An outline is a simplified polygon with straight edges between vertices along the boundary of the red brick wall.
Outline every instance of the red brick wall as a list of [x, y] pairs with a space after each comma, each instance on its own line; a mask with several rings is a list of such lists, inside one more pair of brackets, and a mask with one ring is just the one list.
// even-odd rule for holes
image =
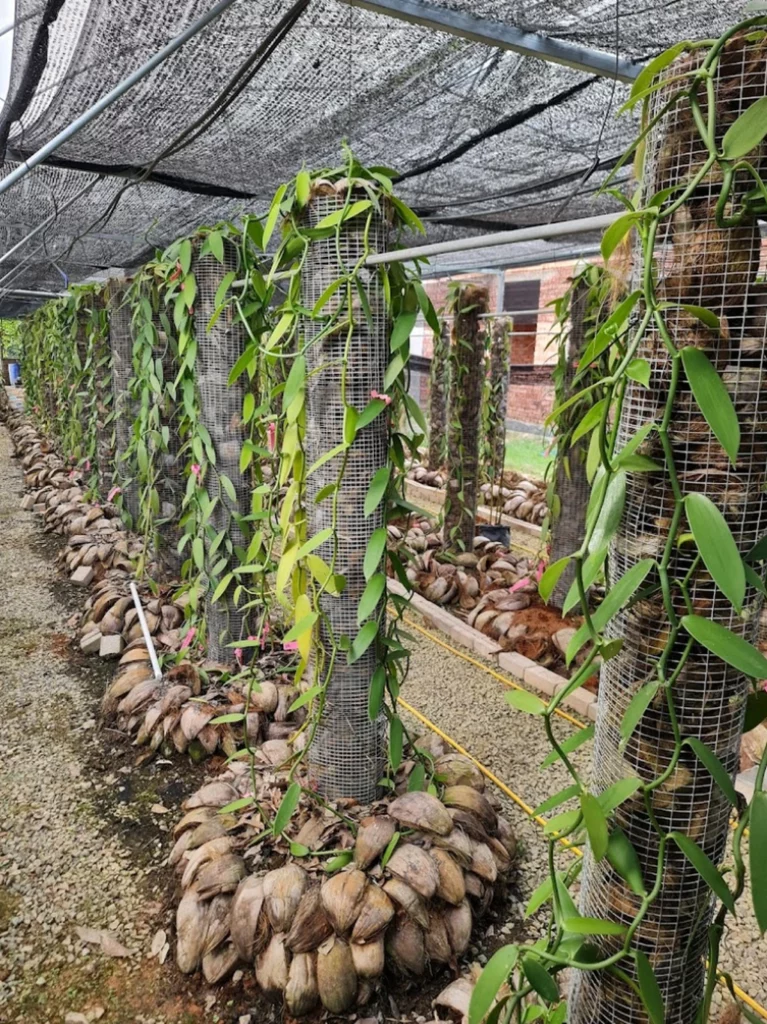
[[509, 419], [536, 426], [543, 426], [545, 419], [551, 412], [553, 408], [554, 397], [553, 384], [544, 382], [528, 384], [516, 383], [512, 381], [509, 390], [507, 413]]

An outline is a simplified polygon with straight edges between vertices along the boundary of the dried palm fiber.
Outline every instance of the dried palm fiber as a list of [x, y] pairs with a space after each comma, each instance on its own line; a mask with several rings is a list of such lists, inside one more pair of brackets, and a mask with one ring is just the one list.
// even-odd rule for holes
[[[315, 501], [316, 494], [338, 479], [342, 458], [347, 459], [338, 493], [335, 538], [325, 542], [315, 552], [346, 579], [342, 595], [321, 597], [324, 616], [313, 646], [314, 671], [324, 680], [328, 672], [331, 643], [344, 635], [353, 638], [358, 633], [357, 608], [366, 584], [362, 561], [372, 532], [384, 526], [384, 503], [366, 518], [363, 512], [365, 496], [375, 472], [387, 464], [387, 430], [385, 416], [379, 416], [358, 432], [350, 449], [324, 463], [307, 481], [308, 538], [332, 526], [333, 500]], [[344, 405], [342, 390], [344, 354], [348, 344], [346, 367], [346, 403], [362, 410], [369, 403], [371, 391], [383, 392], [388, 353], [389, 326], [380, 270], [362, 268], [357, 275], [361, 287], [365, 288], [370, 309], [369, 318], [357, 309], [347, 311], [354, 323], [350, 342], [346, 326], [312, 344], [325, 325], [325, 320], [306, 318], [303, 323], [307, 363], [305, 459], [307, 467], [344, 440]], [[325, 796], [373, 800], [384, 763], [385, 739], [382, 720], [369, 721], [368, 696], [371, 680], [380, 657], [375, 643], [351, 665], [344, 656], [334, 658], [323, 713], [308, 756], [311, 777]], [[366, 232], [366, 216], [346, 220], [339, 235], [311, 242], [302, 273], [302, 303], [310, 310], [332, 282], [364, 262], [365, 253], [385, 250], [389, 228], [383, 215], [375, 213]], [[307, 216], [310, 227], [345, 205], [345, 195], [325, 186], [313, 194]], [[335, 314], [346, 300], [347, 288], [338, 289], [324, 307], [326, 314]]]
[[502, 480], [505, 462], [506, 442], [506, 419], [511, 362], [510, 355], [510, 333], [513, 325], [507, 318], [497, 318], [492, 322], [488, 358], [488, 369], [482, 413], [482, 456], [481, 475], [487, 482], [499, 484]]
[[481, 316], [488, 311], [488, 288], [469, 284], [458, 287], [451, 304], [453, 319], [450, 359], [451, 390], [448, 435], [448, 477], [444, 524], [444, 535], [447, 548], [456, 551], [471, 551], [474, 538], [477, 503], [480, 417], [484, 372], [485, 337]]
[[[713, 173], [658, 240], [668, 251], [658, 268], [661, 295], [673, 303], [702, 303], [727, 319], [720, 337], [677, 317], [669, 325], [676, 346], [706, 347], [732, 398], [744, 438], [735, 468], [721, 461], [718, 442], [700, 421], [700, 412], [683, 383], [677, 394], [672, 414], [674, 459], [683, 492], [704, 492], [723, 512], [740, 551], [745, 554], [765, 530], [765, 460], [753, 458], [767, 437], [767, 332], [752, 328], [759, 292], [754, 288], [759, 242], [757, 223], [722, 230], [713, 221], [713, 199], [721, 174]], [[662, 690], [650, 705], [623, 751], [620, 746], [620, 724], [633, 694], [657, 673], [657, 661], [667, 642], [668, 623], [661, 599], [656, 596], [619, 613], [608, 626], [608, 637], [623, 637], [622, 651], [602, 667], [593, 774], [598, 791], [631, 773], [650, 782], [668, 767], [675, 748], [673, 731]], [[689, 1024], [702, 997], [708, 925], [712, 914], [712, 891], [672, 842], [666, 852], [660, 893], [636, 931], [633, 943], [649, 957], [661, 990], [668, 1024]], [[745, 701], [750, 682], [740, 673], [696, 644], [672, 690], [682, 737], [697, 737], [712, 749], [732, 776], [737, 770]], [[728, 833], [729, 803], [703, 764], [685, 747], [674, 771], [650, 799], [660, 828], [686, 833], [715, 864], [723, 858]], [[625, 511], [608, 560], [608, 579], [612, 585], [642, 558], [659, 556], [667, 540], [674, 505], [666, 472], [627, 475]], [[673, 108], [648, 137], [643, 186], [645, 201], [661, 189], [690, 179], [704, 157], [687, 103]], [[767, 45], [763, 34], [736, 37], [727, 45], [715, 83], [718, 140], [740, 113], [767, 92]], [[573, 1024], [638, 1024], [648, 1019], [640, 999], [627, 984], [604, 972], [575, 975], [570, 1005]], [[619, 426], [618, 445], [625, 445], [642, 425], [656, 419], [668, 393], [670, 368], [651, 329], [636, 354], [652, 364], [650, 389], [629, 381]], [[630, 924], [640, 904], [637, 898], [605, 860], [597, 864], [587, 854], [582, 883], [582, 913]], [[757, 589], [748, 585], [741, 619], [701, 567], [691, 578], [690, 595], [695, 613], [720, 623], [749, 640], [754, 640], [762, 602]], [[659, 841], [640, 800], [622, 804], [615, 817], [637, 851], [647, 885], [653, 882]], [[669, 571], [678, 579], [693, 565], [690, 548], [675, 546]], [[701, 60], [699, 51], [675, 61], [663, 75], [675, 76]], [[641, 451], [663, 463], [663, 454], [651, 440]], [[750, 157], [761, 174], [765, 170], [764, 148]], [[667, 101], [671, 85], [656, 94], [654, 111]], [[611, 953], [619, 940], [599, 939], [600, 950]], [[683, 639], [671, 653], [672, 670], [684, 646]], [[637, 273], [645, 256], [638, 252]]]
[[122, 279], [110, 279], [107, 284], [105, 294], [109, 316], [109, 336], [112, 355], [112, 383], [115, 432], [115, 459], [113, 469], [113, 479], [120, 484], [122, 491], [122, 503], [133, 523], [137, 523], [139, 512], [139, 492], [135, 466], [128, 463], [128, 458], [133, 426], [136, 414], [135, 404], [129, 392], [129, 383], [133, 375], [133, 339], [131, 310], [126, 301], [128, 282]]
[[[245, 428], [242, 418], [243, 403], [248, 385], [248, 375], [243, 373], [233, 385], [228, 384], [229, 374], [242, 353], [246, 339], [245, 327], [235, 320], [235, 309], [227, 304], [211, 328], [207, 327], [216, 310], [216, 293], [227, 272], [237, 272], [237, 249], [231, 241], [225, 239], [222, 263], [209, 254], [195, 260], [193, 269], [197, 286], [194, 317], [197, 352], [196, 373], [200, 399], [200, 418], [210, 435], [216, 454], [216, 464], [208, 467], [206, 483], [210, 499], [218, 501], [211, 518], [211, 528], [217, 534], [224, 530], [226, 535], [216, 558], [246, 546], [243, 531], [238, 520], [250, 513], [250, 490], [248, 481], [240, 470], [240, 457]], [[232, 650], [227, 644], [245, 637], [249, 632], [242, 613], [233, 603], [235, 583], [214, 603], [206, 602], [207, 635], [210, 657], [219, 661], [232, 661]], [[221, 475], [227, 476], [235, 489], [235, 501], [228, 495], [220, 480]]]
[[[581, 547], [585, 533], [586, 512], [590, 493], [586, 470], [586, 464], [589, 442], [586, 436], [567, 446], [567, 450], [559, 450], [565, 446], [558, 444], [553, 495], [550, 504], [551, 523], [550, 530], [550, 564], [570, 555]], [[555, 405], [559, 406], [572, 395], [573, 381], [586, 344], [586, 319], [589, 302], [589, 283], [583, 275], [579, 275], [572, 285], [569, 313], [569, 329], [559, 342], [565, 349], [560, 354], [560, 365], [564, 364], [564, 373], [561, 378], [561, 386], [557, 389]], [[574, 579], [574, 567], [571, 563], [562, 573], [548, 601], [553, 607], [561, 609]]]
[[442, 321], [440, 334], [433, 332], [433, 347], [429, 378], [429, 443], [427, 469], [433, 472], [438, 470], [445, 464], [448, 396], [449, 392], [449, 367], [450, 327], [448, 322]]

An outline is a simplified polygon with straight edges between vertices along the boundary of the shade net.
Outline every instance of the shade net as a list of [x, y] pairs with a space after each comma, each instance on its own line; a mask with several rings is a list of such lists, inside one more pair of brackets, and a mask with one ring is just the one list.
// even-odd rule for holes
[[[18, 270], [15, 288], [61, 286], [59, 268], [73, 281], [110, 266], [135, 266], [154, 245], [163, 245], [199, 224], [236, 216], [240, 209], [262, 210], [276, 187], [302, 166], [335, 165], [344, 136], [363, 163], [390, 165], [402, 174], [398, 193], [423, 216], [430, 241], [616, 210], [612, 197], [593, 198], [594, 191], [636, 130], [631, 115], [616, 121], [614, 114], [627, 95], [627, 85], [351, 7], [334, 0], [315, 0], [241, 92], [201, 136], [156, 164], [153, 182], [129, 189], [110, 218], [76, 240], [107, 207], [125, 180], [111, 177], [63, 214], [54, 229], [30, 243], [4, 267]], [[60, 166], [38, 169], [0, 199], [0, 220], [9, 242], [19, 238], [86, 183], [90, 172], [128, 175], [156, 158], [175, 137], [199, 118], [290, 6], [286, 0], [240, 0], [57, 151], [49, 161]], [[52, 138], [212, 5], [210, 0], [152, 3], [144, 0], [17, 0], [11, 82], [0, 137], [8, 133], [4, 172]], [[728, 27], [735, 15], [722, 0], [649, 0], [638, 8], [627, 0], [563, 0], [509, 5], [505, 0], [451, 0], [444, 6], [634, 61], [643, 61], [682, 37], [713, 36]], [[43, 8], [51, 18], [46, 51], [39, 43]], [[539, 259], [552, 250], [542, 244]]]
[[[718, 228], [713, 212], [722, 179], [715, 166], [673, 218], [661, 221], [658, 297], [670, 304], [665, 321], [676, 346], [702, 349], [722, 376], [739, 420], [741, 439], [735, 466], [712, 433], [685, 380], [681, 382], [672, 406], [670, 437], [681, 492], [705, 494], [720, 509], [743, 556], [764, 533], [767, 514], [764, 486], [767, 449], [767, 294], [758, 281], [761, 247], [757, 223], [749, 220], [734, 228]], [[686, 745], [675, 763], [674, 727], [662, 688], [626, 742], [621, 741], [621, 725], [634, 694], [657, 677], [659, 660], [669, 643], [670, 623], [659, 594], [638, 601], [612, 618], [606, 635], [624, 640], [620, 653], [602, 666], [592, 779], [599, 792], [631, 774], [648, 783], [669, 772], [649, 798], [660, 829], [688, 836], [716, 865], [723, 859], [731, 804], [702, 761]], [[703, 993], [704, 964], [714, 900], [710, 886], [672, 840], [663, 857], [660, 892], [634, 933], [634, 944], [648, 956], [658, 980], [669, 1024], [691, 1022]], [[679, 669], [672, 690], [680, 736], [695, 738], [712, 750], [732, 778], [737, 771], [746, 697], [751, 685], [747, 677], [696, 643], [685, 663], [680, 662], [688, 634], [682, 633], [670, 648], [669, 672]], [[644, 558], [660, 559], [667, 544], [674, 503], [670, 476], [664, 472], [627, 474], [625, 511], [607, 563], [611, 586]], [[687, 103], [679, 103], [649, 136], [643, 186], [646, 196], [692, 180], [707, 155]], [[695, 567], [695, 546], [674, 542], [668, 568], [673, 580], [689, 577], [690, 610], [752, 642], [756, 639], [762, 602], [760, 590], [748, 583], [740, 616], [701, 565]], [[746, 46], [739, 37], [726, 47], [716, 79], [717, 145], [739, 114], [767, 92], [767, 38], [761, 36]], [[649, 327], [636, 354], [651, 365], [649, 388], [629, 381], [619, 427], [618, 444], [622, 448], [646, 422], [661, 422], [672, 376], [671, 359], [656, 328]], [[648, 1019], [642, 1002], [620, 978], [601, 972], [577, 975], [571, 1008], [572, 1024], [640, 1024]], [[589, 853], [583, 875], [583, 914], [630, 925], [642, 901], [604, 859], [596, 864]], [[619, 806], [615, 817], [637, 851], [648, 890], [654, 883], [660, 840], [638, 795]], [[708, 328], [680, 307], [683, 302], [706, 307], [721, 317], [721, 332]], [[659, 438], [653, 432], [638, 452], [665, 464]], [[665, 74], [684, 74], [703, 60], [699, 54], [681, 57]], [[761, 175], [767, 171], [767, 146], [750, 157]], [[752, 185], [738, 176], [733, 187], [736, 198]], [[606, 939], [599, 945], [612, 952], [623, 941]], [[658, 106], [669, 98], [665, 88], [655, 96]]]

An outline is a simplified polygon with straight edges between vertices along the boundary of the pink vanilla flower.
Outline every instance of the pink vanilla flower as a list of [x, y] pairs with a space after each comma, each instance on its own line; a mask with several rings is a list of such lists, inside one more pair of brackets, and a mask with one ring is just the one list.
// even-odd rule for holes
[[289, 641], [283, 642], [283, 647], [284, 651], [289, 652], [294, 652], [298, 650], [298, 641], [296, 640]]
[[199, 478], [201, 471], [201, 466], [195, 462], [191, 467], [191, 473], [198, 478]]
[[121, 487], [117, 486], [113, 486], [110, 490], [107, 497], [107, 501], [113, 501], [116, 496], [122, 493]]
[[237, 647], [239, 648], [235, 648], [234, 653], [235, 658], [239, 666], [242, 667], [243, 663], [243, 652], [242, 648]]
[[74, 479], [76, 475], [76, 471], [73, 469], [69, 472], [68, 476], [70, 480]]
[[269, 452], [274, 452], [276, 443], [276, 422], [270, 422], [267, 426], [267, 445]]
[[370, 394], [370, 399], [378, 399], [384, 402], [385, 405], [387, 406], [391, 404], [392, 400], [391, 396], [385, 393], [380, 393], [374, 389], [371, 389]]
[[514, 593], [520, 590], [529, 585], [531, 581], [528, 576], [515, 582], [509, 589], [509, 593]]
[[539, 583], [545, 571], [546, 566], [543, 560], [540, 560], [537, 567], [536, 572], [536, 581]]
[[181, 649], [188, 648], [194, 639], [197, 631], [195, 626], [190, 628], [183, 639], [181, 643]]
[[88, 458], [85, 462], [84, 467], [86, 472], [91, 470], [91, 463], [89, 459]]

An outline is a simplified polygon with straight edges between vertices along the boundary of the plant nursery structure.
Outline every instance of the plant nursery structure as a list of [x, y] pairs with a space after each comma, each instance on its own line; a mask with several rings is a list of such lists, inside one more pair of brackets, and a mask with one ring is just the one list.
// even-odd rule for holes
[[[745, 806], [734, 791], [742, 733], [766, 718], [767, 660], [754, 645], [765, 592], [764, 356], [767, 321], [760, 220], [767, 215], [767, 14], [736, 25], [720, 4], [679, 1], [686, 30], [718, 38], [683, 42], [675, 19], [566, 14], [559, 3], [536, 4], [536, 33], [504, 5], [387, 0], [278, 3], [263, 26], [248, 22], [242, 0], [164, 6], [156, 19], [137, 0], [119, 11], [49, 2], [42, 13], [17, 3], [8, 98], [0, 130], [5, 164], [0, 189], [8, 246], [0, 258], [0, 315], [21, 318], [26, 410], [0, 409], [24, 472], [25, 504], [64, 539], [58, 562], [86, 591], [77, 632], [82, 651], [118, 660], [101, 702], [101, 719], [134, 740], [141, 758], [208, 760], [206, 781], [178, 808], [168, 855], [179, 876], [173, 940], [176, 968], [214, 985], [247, 968], [262, 996], [281, 1002], [289, 1016], [361, 1014], [393, 974], [416, 979], [450, 968], [456, 977], [436, 1002], [470, 1023], [697, 1024], [712, 1020], [720, 981], [742, 1007], [749, 999], [720, 966], [721, 945], [737, 903], [766, 930], [767, 751], [756, 768], [756, 796]], [[549, 864], [526, 908], [540, 920], [467, 977], [458, 978], [487, 911], [511, 917], [504, 883], [518, 867], [516, 834], [479, 761], [419, 732], [406, 712], [410, 600], [415, 590], [427, 614], [451, 614], [474, 651], [516, 667], [506, 703], [541, 726], [566, 787], [542, 800]], [[470, 272], [492, 265], [594, 253], [601, 244], [601, 262], [580, 268], [561, 302], [556, 421], [559, 467], [549, 486], [503, 475], [509, 349], [504, 319], [491, 317], [491, 291]], [[435, 335], [430, 428], [408, 385], [413, 331], [420, 322]], [[482, 496], [551, 523], [553, 547], [519, 550]], [[581, 686], [599, 687], [597, 722], [565, 738], [554, 723]], [[451, 274], [449, 338], [423, 285], [426, 273]], [[444, 483], [442, 513], [419, 509], [409, 482], [433, 484]], [[114, 53], [112, 40], [134, 23], [145, 59]], [[628, 285], [616, 285], [610, 266], [633, 245]], [[589, 159], [554, 171], [546, 154], [569, 150]], [[473, 116], [473, 133], [451, 147], [452, 125]], [[475, 160], [501, 169], [478, 191]], [[589, 774], [575, 752], [594, 737]], [[167, 97], [194, 96], [189, 119]], [[561, 865], [558, 844], [585, 856]], [[619, 98], [628, 113], [614, 126], [609, 114]], [[509, 97], [510, 67], [523, 87]], [[226, 40], [228, 78], [217, 58]]]

